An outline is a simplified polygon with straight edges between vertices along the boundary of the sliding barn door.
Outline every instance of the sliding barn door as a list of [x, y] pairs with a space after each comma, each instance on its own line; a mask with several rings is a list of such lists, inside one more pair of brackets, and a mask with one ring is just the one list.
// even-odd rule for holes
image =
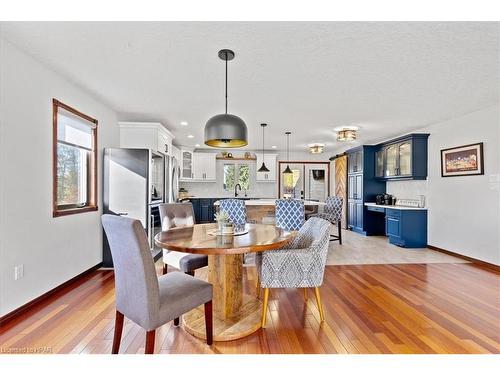
[[347, 228], [346, 212], [347, 210], [347, 156], [346, 155], [335, 158], [335, 195], [343, 198], [342, 221], [343, 227]]

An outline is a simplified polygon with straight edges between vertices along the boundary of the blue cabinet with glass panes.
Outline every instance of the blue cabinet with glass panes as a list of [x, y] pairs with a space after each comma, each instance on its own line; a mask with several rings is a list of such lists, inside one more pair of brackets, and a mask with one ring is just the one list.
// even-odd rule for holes
[[377, 179], [390, 180], [415, 179], [427, 179], [427, 145], [429, 134], [411, 134], [385, 142], [377, 146], [375, 153], [375, 176]]

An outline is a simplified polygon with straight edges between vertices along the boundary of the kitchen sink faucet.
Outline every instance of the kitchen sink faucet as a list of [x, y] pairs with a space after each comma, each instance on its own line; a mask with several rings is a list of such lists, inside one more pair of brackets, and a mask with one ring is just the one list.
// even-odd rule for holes
[[241, 187], [239, 183], [237, 183], [234, 188], [234, 197], [238, 197], [237, 187], [239, 190], [240, 191], [241, 191]]

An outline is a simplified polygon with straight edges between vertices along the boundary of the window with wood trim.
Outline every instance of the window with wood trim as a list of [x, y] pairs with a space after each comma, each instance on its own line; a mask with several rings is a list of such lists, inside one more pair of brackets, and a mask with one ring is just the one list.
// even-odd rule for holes
[[97, 210], [97, 120], [92, 118], [65, 104], [53, 99], [53, 217]]

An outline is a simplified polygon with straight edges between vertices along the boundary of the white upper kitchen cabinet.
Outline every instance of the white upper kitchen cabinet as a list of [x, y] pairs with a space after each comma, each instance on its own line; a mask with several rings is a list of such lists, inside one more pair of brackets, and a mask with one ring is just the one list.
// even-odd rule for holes
[[264, 154], [264, 161], [266, 166], [269, 170], [269, 172], [258, 172], [258, 169], [261, 167], [263, 159], [262, 158], [262, 153], [257, 154], [256, 164], [256, 168], [257, 172], [256, 180], [260, 182], [275, 182], [277, 174], [276, 175], [277, 167], [277, 154]]
[[172, 141], [174, 138], [173, 134], [160, 123], [146, 122], [119, 122], [120, 132], [120, 147], [125, 148], [148, 148], [154, 151], [159, 152], [165, 155], [171, 155], [172, 149]]
[[173, 145], [172, 146], [172, 151], [171, 156], [173, 156], [179, 163], [181, 160], [181, 152], [179, 148]]
[[216, 153], [202, 152], [195, 152], [193, 155], [193, 168], [194, 172], [193, 175], [194, 181], [201, 181], [199, 182], [208, 181], [216, 181]]
[[180, 152], [181, 150], [180, 169], [180, 180], [193, 180], [194, 176], [194, 152], [193, 148], [181, 147]]

